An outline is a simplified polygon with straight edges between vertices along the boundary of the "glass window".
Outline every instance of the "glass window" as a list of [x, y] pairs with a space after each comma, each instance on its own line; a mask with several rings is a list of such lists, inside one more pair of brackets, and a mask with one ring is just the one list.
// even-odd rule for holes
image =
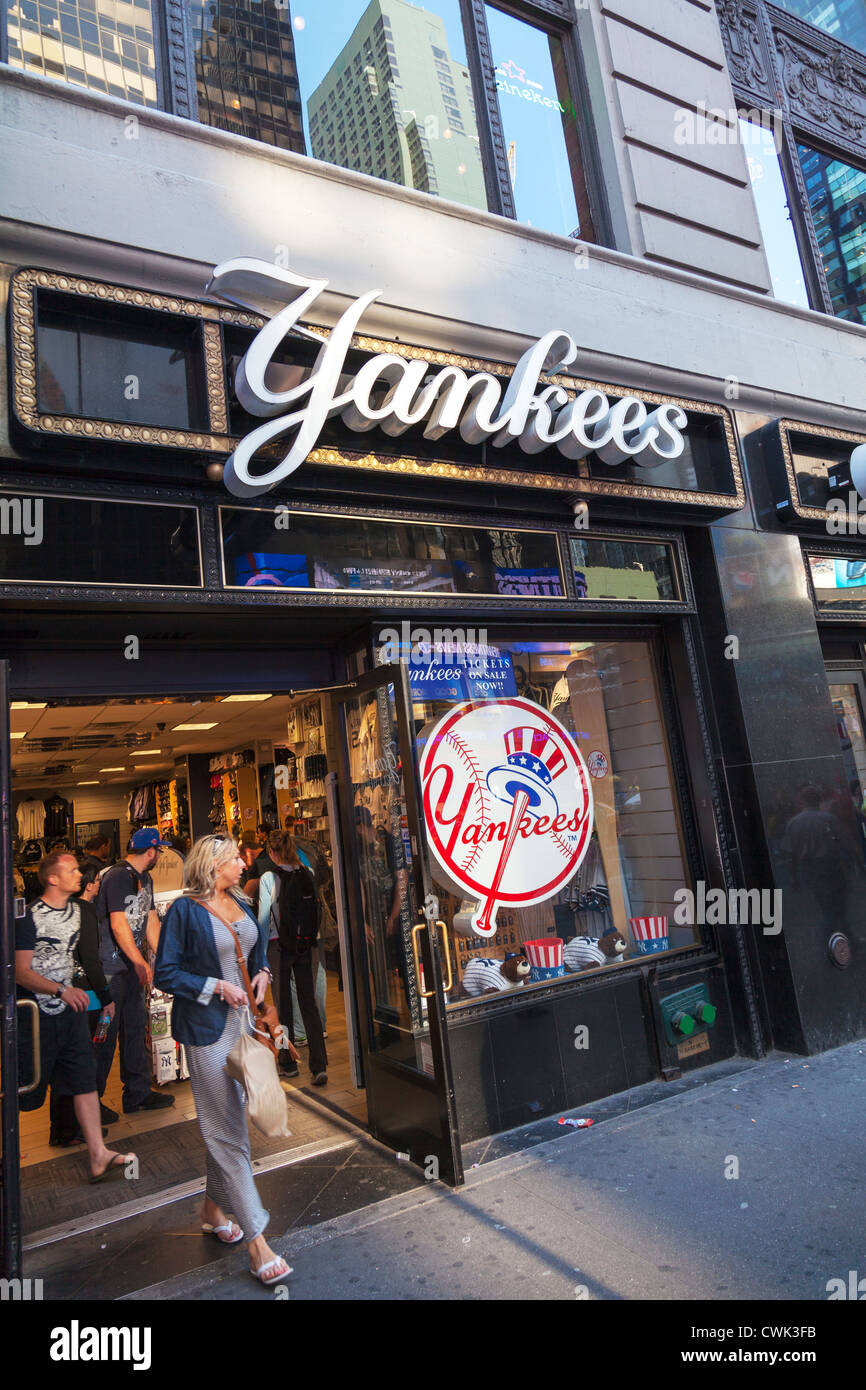
[[799, 144], [798, 151], [806, 183], [811, 211], [828, 287], [836, 315], [860, 323], [866, 323], [866, 171]]
[[378, 592], [389, 591], [565, 598], [556, 537], [540, 531], [510, 531], [295, 512], [277, 514], [271, 509], [221, 507], [225, 583], [229, 587], [265, 587]]
[[[107, 88], [122, 98], [146, 106], [157, 106], [158, 102], [153, 32], [149, 5], [136, 6], [128, 0], [97, 0], [96, 8], [71, 0], [9, 0], [7, 8], [7, 29], [10, 42], [9, 63], [14, 67], [58, 77], [72, 84], [103, 91]], [[125, 45], [122, 57], [111, 54], [100, 57], [95, 41], [99, 34], [95, 23], [127, 33], [137, 32], [141, 43]], [[94, 55], [96, 62], [82, 62], [84, 52]], [[109, 62], [113, 83], [107, 83]], [[138, 24], [135, 32], [128, 22], [133, 20]]]
[[41, 413], [194, 430], [207, 429], [200, 325], [134, 310], [90, 310], [79, 301], [50, 293], [39, 296], [37, 314], [38, 400]]
[[582, 169], [578, 116], [568, 82], [561, 39], [487, 6], [486, 15], [493, 51], [496, 82], [517, 220], [560, 234], [594, 241], [589, 205]]
[[[381, 147], [360, 161], [360, 171], [484, 210], [487, 206], [479, 140], [468, 98], [468, 70], [459, 0], [434, 0], [425, 8], [395, 0], [388, 6], [389, 28], [385, 39], [381, 0], [331, 0], [326, 4], [302, 7], [266, 0], [189, 0], [196, 52], [200, 120], [346, 167], [358, 167], [359, 160], [351, 154], [352, 132], [343, 119], [354, 110], [388, 140], [399, 136], [399, 160], [387, 159]], [[263, 7], [274, 23], [267, 41], [273, 54], [279, 55], [282, 111], [266, 118], [250, 40], [241, 31], [241, 23]], [[462, 96], [443, 92], [440, 82], [445, 71]], [[419, 134], [425, 134], [430, 144], [420, 153]], [[451, 128], [451, 121], [460, 121], [461, 130]]]
[[[417, 645], [409, 655], [415, 736], [419, 754], [425, 821], [440, 915], [447, 927], [457, 976], [450, 1003], [499, 995], [502, 988], [543, 984], [583, 970], [604, 971], [644, 956], [695, 944], [697, 936], [682, 889], [691, 889], [652, 650], [648, 641], [618, 639], [566, 642], [488, 639], [483, 632], [475, 643]], [[473, 931], [472, 917], [496, 930], [485, 938]], [[529, 715], [510, 702], [517, 696], [531, 706]], [[394, 659], [387, 646], [379, 649], [379, 660]]]
[[674, 601], [679, 598], [671, 545], [664, 543], [651, 543], [626, 540], [571, 537], [570, 542], [572, 564], [578, 598], [603, 600], [611, 599], [635, 601]]
[[789, 202], [780, 166], [778, 141], [781, 137], [781, 128], [776, 129], [769, 114], [766, 125], [745, 119], [739, 121], [740, 135], [745, 151], [765, 251], [769, 265], [774, 295], [781, 300], [808, 308], [809, 302], [796, 236], [791, 219]]
[[[850, 484], [850, 459], [852, 442], [788, 429], [787, 434], [797, 489], [797, 500], [804, 506], [826, 508], [833, 498], [840, 499], [847, 507]], [[838, 499], [834, 505], [834, 510], [838, 509]]]
[[862, 612], [866, 607], [866, 560], [828, 556], [810, 555], [808, 560], [817, 603], [819, 607], [831, 608], [835, 611], [848, 610]]
[[271, 0], [189, 0], [188, 6], [194, 45], [199, 121], [282, 148], [304, 153], [292, 17], [288, 3], [278, 6]]
[[841, 41], [866, 52], [866, 0], [773, 0], [784, 10], [820, 28]]
[[831, 684], [830, 691], [838, 726], [846, 773], [850, 784], [856, 780], [861, 789], [858, 809], [862, 809], [863, 795], [862, 789], [866, 787], [866, 740], [858, 687], [853, 684]]
[[4, 540], [0, 550], [0, 582], [146, 586], [198, 588], [202, 585], [197, 514], [195, 508], [53, 495], [23, 496], [4, 491], [0, 497], [0, 528]]

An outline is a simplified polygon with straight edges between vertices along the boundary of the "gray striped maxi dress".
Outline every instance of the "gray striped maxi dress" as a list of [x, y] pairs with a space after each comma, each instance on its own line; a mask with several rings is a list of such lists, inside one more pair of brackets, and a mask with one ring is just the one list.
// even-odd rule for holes
[[[219, 1040], [206, 1046], [186, 1045], [186, 1055], [200, 1128], [207, 1152], [206, 1175], [206, 1196], [218, 1205], [241, 1226], [248, 1241], [265, 1231], [269, 1218], [258, 1196], [251, 1167], [250, 1143], [246, 1117], [246, 1102], [243, 1088], [226, 1074], [225, 1062], [243, 1027], [250, 1031], [249, 1009], [229, 1009], [224, 1030]], [[221, 920], [209, 913], [220, 963], [221, 978], [244, 988], [231, 935]], [[246, 914], [233, 925], [247, 959], [257, 939], [256, 923]]]

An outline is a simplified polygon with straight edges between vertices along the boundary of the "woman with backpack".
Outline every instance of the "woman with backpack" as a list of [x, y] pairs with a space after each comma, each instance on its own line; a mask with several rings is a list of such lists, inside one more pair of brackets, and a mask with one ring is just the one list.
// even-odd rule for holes
[[[314, 965], [321, 912], [317, 888], [312, 872], [301, 862], [291, 831], [275, 831], [268, 838], [268, 854], [276, 867], [260, 878], [258, 921], [261, 929], [276, 933], [278, 969], [275, 973], [279, 1017], [293, 1043], [295, 1039], [291, 984], [293, 979], [309, 1047], [309, 1063], [314, 1085], [321, 1086], [327, 1083], [327, 1057], [322, 1023], [316, 1000], [314, 980]], [[278, 1061], [282, 1071], [289, 1076], [297, 1075], [298, 1067], [287, 1050], [280, 1052]]]

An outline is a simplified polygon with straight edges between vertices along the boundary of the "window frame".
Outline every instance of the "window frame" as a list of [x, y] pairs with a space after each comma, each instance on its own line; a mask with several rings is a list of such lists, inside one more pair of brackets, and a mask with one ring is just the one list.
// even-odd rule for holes
[[[820, 81], [822, 93], [819, 99], [841, 108], [846, 106], [847, 78], [853, 73], [866, 82], [866, 54], [766, 0], [720, 0], [717, 10], [738, 116], [748, 118], [758, 111], [774, 118], [781, 133], [779, 161], [811, 309], [837, 317], [827, 281], [797, 146], [804, 144], [818, 153], [866, 169], [866, 120], [860, 138], [835, 132], [828, 134], [827, 123], [818, 121], [801, 92], [805, 87], [796, 73], [788, 80], [786, 60], [776, 35], [796, 53], [798, 62]], [[807, 50], [816, 56], [814, 69], [799, 56]]]
[[[495, 0], [494, 9], [558, 37], [562, 42], [568, 83], [577, 112], [583, 177], [593, 226], [579, 239], [613, 247], [612, 221], [599, 153], [587, 79], [577, 34], [577, 17], [572, 0]], [[490, 38], [485, 15], [486, 0], [458, 0], [479, 137], [483, 173], [489, 213], [517, 220], [507, 161], [507, 150], [497, 93]], [[157, 92], [157, 108], [199, 123], [195, 54], [188, 0], [151, 0]], [[8, 63], [7, 0], [0, 0], [0, 62]], [[304, 157], [311, 160], [317, 157], [308, 152]]]

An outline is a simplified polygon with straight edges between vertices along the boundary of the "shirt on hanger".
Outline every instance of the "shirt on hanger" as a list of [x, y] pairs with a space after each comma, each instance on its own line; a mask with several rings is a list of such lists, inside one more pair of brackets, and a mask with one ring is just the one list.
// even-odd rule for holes
[[19, 836], [24, 839], [41, 839], [44, 833], [45, 819], [45, 808], [42, 802], [34, 799], [29, 798], [19, 803], [16, 812], [16, 822]]
[[72, 808], [69, 802], [59, 794], [55, 794], [44, 802], [45, 813], [44, 834], [46, 838], [52, 838], [63, 837], [67, 835], [72, 821]]

